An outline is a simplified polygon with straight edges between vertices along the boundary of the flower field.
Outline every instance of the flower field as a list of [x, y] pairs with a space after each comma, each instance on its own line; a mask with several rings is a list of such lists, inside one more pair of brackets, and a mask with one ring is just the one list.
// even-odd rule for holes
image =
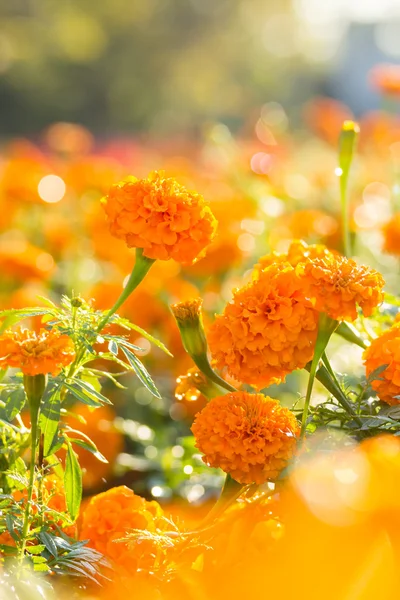
[[393, 109], [399, 97], [400, 68], [380, 66], [371, 73], [371, 84], [379, 90], [388, 108], [364, 114], [357, 122], [346, 106], [329, 98], [315, 98], [303, 107], [301, 124], [292, 127], [283, 106], [272, 101], [263, 106], [249, 128], [235, 135], [224, 124], [212, 123], [201, 139], [140, 142], [135, 137], [98, 139], [82, 125], [60, 122], [50, 126], [34, 141], [15, 137], [3, 146], [0, 161], [0, 508], [1, 600], [105, 599], [206, 600], [255, 596], [336, 600], [396, 599], [400, 583], [400, 269], [400, 121]]

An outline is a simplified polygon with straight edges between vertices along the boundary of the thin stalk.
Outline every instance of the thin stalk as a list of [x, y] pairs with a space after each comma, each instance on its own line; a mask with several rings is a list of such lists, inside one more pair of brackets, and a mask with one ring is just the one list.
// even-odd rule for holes
[[38, 440], [38, 433], [39, 405], [31, 405], [31, 409], [30, 413], [31, 419], [31, 457], [29, 475], [29, 480], [27, 494], [27, 501], [24, 514], [24, 518], [22, 530], [22, 544], [20, 554], [20, 558], [24, 557], [28, 533], [29, 531], [31, 508], [35, 477], [36, 455], [36, 451]]
[[120, 307], [141, 282], [144, 278], [155, 261], [155, 260], [143, 256], [143, 251], [140, 249], [136, 249], [136, 261], [134, 267], [126, 285], [116, 302], [100, 322], [97, 331], [101, 332], [110, 319], [117, 311]]
[[306, 394], [302, 417], [301, 429], [300, 434], [300, 440], [304, 437], [307, 425], [307, 421], [310, 403], [313, 386], [319, 360], [313, 360], [310, 367], [309, 376]]
[[192, 355], [193, 360], [203, 374], [205, 375], [212, 381], [227, 391], [234, 392], [238, 390], [222, 378], [213, 370], [206, 355], [197, 355], [199, 356]]
[[332, 379], [331, 375], [325, 366], [320, 366], [316, 373], [316, 378], [338, 401], [350, 416], [352, 416], [359, 426], [361, 427], [362, 423], [361, 419], [357, 416], [342, 390], [339, 385], [336, 378]]

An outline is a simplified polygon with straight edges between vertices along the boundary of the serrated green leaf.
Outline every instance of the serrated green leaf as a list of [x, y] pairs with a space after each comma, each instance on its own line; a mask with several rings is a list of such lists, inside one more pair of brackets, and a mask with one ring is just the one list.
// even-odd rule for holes
[[172, 354], [166, 347], [163, 343], [155, 338], [150, 334], [140, 327], [132, 323], [127, 319], [117, 316], [119, 315], [114, 315], [110, 322], [118, 324], [127, 329], [130, 329], [136, 331], [142, 335], [146, 339], [152, 343], [168, 355], [172, 357]]
[[21, 320], [31, 317], [43, 315], [51, 313], [50, 309], [48, 309], [41, 307], [31, 307], [33, 308], [16, 309], [12, 309], [0, 311], [0, 319], [4, 319], [0, 326], [0, 334]]
[[34, 564], [34, 566], [33, 567], [35, 572], [48, 572], [51, 570], [49, 566], [44, 562], [45, 563]]
[[39, 544], [38, 545], [28, 546], [26, 547], [26, 551], [30, 554], [34, 555], [38, 555], [42, 553], [45, 548], [45, 545]]
[[88, 441], [82, 440], [78, 438], [73, 438], [69, 437], [70, 441], [75, 444], [83, 448], [88, 451], [92, 454], [100, 461], [104, 463], [108, 463], [108, 461], [104, 456], [104, 455], [100, 453], [95, 444], [90, 440], [90, 442]]
[[95, 402], [94, 406], [98, 406], [100, 404], [113, 404], [105, 396], [96, 390], [89, 384], [81, 380], [77, 379], [73, 379], [71, 384], [66, 384], [69, 390], [73, 386], [78, 386], [85, 397]]
[[139, 379], [148, 390], [157, 398], [161, 399], [159, 392], [153, 380], [141, 361], [127, 348], [121, 347], [126, 357]]
[[40, 541], [41, 540], [42, 541], [45, 547], [49, 552], [51, 554], [55, 557], [59, 556], [58, 555], [58, 551], [57, 546], [53, 538], [53, 536], [48, 533], [44, 531], [39, 534]]
[[70, 440], [66, 439], [68, 449], [67, 450], [64, 478], [64, 483], [67, 508], [70, 516], [73, 521], [75, 521], [79, 513], [82, 496], [82, 473], [78, 461], [77, 456], [72, 447]]
[[57, 433], [60, 419], [60, 412], [61, 402], [60, 393], [61, 391], [59, 386], [51, 390], [50, 394], [45, 394], [43, 399], [39, 422], [40, 429], [44, 438], [44, 456], [47, 457], [51, 453], [55, 451], [52, 448], [54, 439]]
[[68, 390], [76, 399], [85, 404], [92, 407], [97, 408], [103, 405], [97, 400], [93, 400], [92, 396], [88, 396], [81, 388], [76, 385], [70, 384], [65, 384], [65, 386]]
[[118, 355], [118, 346], [114, 340], [110, 340], [108, 344], [108, 348], [110, 352], [116, 356]]
[[26, 397], [24, 389], [21, 387], [10, 392], [4, 406], [4, 413], [7, 419], [11, 421], [21, 412], [24, 406], [26, 401]]

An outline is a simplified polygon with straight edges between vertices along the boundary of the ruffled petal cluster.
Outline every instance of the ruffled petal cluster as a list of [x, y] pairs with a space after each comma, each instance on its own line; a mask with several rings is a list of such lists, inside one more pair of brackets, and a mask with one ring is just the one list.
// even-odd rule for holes
[[128, 247], [142, 248], [144, 256], [153, 259], [167, 260], [171, 258], [184, 265], [190, 265], [203, 255], [207, 246], [215, 236], [217, 222], [202, 196], [195, 192], [189, 191], [172, 178], [166, 178], [162, 172], [152, 172], [147, 179], [137, 179], [133, 177], [112, 186], [108, 194], [102, 201], [112, 235], [125, 241]]
[[380, 372], [377, 376], [371, 383], [372, 387], [376, 392], [380, 399], [390, 405], [400, 404], [400, 399], [395, 396], [400, 396], [400, 326], [396, 325], [382, 333], [379, 337], [372, 341], [371, 345], [365, 350], [363, 356], [365, 364], [367, 378], [382, 366], [387, 365], [386, 369]]
[[34, 376], [40, 374], [51, 374], [55, 376], [61, 372], [62, 368], [73, 362], [75, 355], [74, 345], [72, 339], [56, 330], [48, 330], [42, 329], [38, 332], [25, 329], [17, 331], [7, 331], [0, 336], [0, 364], [1, 368], [9, 367], [14, 368], [20, 368], [23, 373], [27, 375]]
[[97, 495], [92, 498], [83, 513], [80, 539], [89, 541], [88, 545], [101, 553], [110, 560], [118, 570], [134, 573], [138, 569], [151, 568], [155, 560], [154, 542], [150, 539], [142, 540], [138, 543], [122, 541], [133, 530], [141, 530], [155, 533], [159, 527], [164, 526], [163, 512], [159, 504], [154, 501], [147, 501], [125, 486], [119, 486]]
[[383, 292], [384, 280], [380, 273], [371, 268], [359, 265], [353, 260], [340, 255], [329, 252], [324, 256], [306, 260], [297, 264], [296, 271], [303, 283], [305, 296], [310, 298], [318, 311], [326, 313], [330, 317], [339, 321], [347, 320], [352, 321], [357, 318], [357, 306], [359, 306], [365, 316], [370, 316], [372, 312], [383, 300]]
[[261, 394], [251, 394], [244, 392], [235, 392], [212, 399], [209, 403], [196, 417], [192, 430], [196, 440], [196, 447], [204, 454], [203, 461], [211, 467], [218, 467], [230, 475], [237, 481], [244, 484], [253, 483], [259, 484], [275, 479], [285, 467], [294, 454], [299, 430], [296, 418], [288, 409], [281, 406], [278, 401]]
[[321, 244], [317, 244], [309, 245], [302, 240], [294, 240], [290, 245], [287, 253], [280, 253], [275, 251], [260, 258], [259, 263], [254, 266], [254, 276], [257, 277], [260, 272], [272, 264], [288, 262], [294, 267], [306, 260], [310, 260], [327, 257], [331, 254], [338, 254], [334, 251], [328, 250], [326, 246]]
[[282, 263], [270, 266], [261, 272], [256, 280], [235, 292], [233, 300], [226, 306], [222, 315], [218, 315], [209, 329], [208, 336], [209, 345], [215, 364], [221, 369], [226, 368], [231, 377], [260, 389], [271, 384], [283, 381], [290, 372], [302, 368], [312, 359], [316, 340], [318, 315], [304, 295], [301, 281], [292, 266], [287, 263]]

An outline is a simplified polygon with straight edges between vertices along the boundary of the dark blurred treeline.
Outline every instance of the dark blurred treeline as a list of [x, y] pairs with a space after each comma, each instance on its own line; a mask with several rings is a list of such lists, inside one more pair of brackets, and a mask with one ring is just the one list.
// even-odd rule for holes
[[[275, 31], [270, 21], [277, 15], [287, 14], [291, 19], [290, 0], [1, 0], [0, 8], [0, 124], [3, 135], [36, 133], [55, 120], [79, 122], [102, 134], [141, 131], [162, 135], [169, 132], [192, 131], [208, 120], [222, 119], [235, 129], [252, 110], [269, 100], [284, 101], [292, 97], [295, 89], [297, 102], [308, 96], [304, 86], [308, 67], [300, 56], [277, 56], [270, 52], [269, 38], [283, 36], [285, 32]], [[298, 85], [298, 77], [303, 77], [303, 86]]]

